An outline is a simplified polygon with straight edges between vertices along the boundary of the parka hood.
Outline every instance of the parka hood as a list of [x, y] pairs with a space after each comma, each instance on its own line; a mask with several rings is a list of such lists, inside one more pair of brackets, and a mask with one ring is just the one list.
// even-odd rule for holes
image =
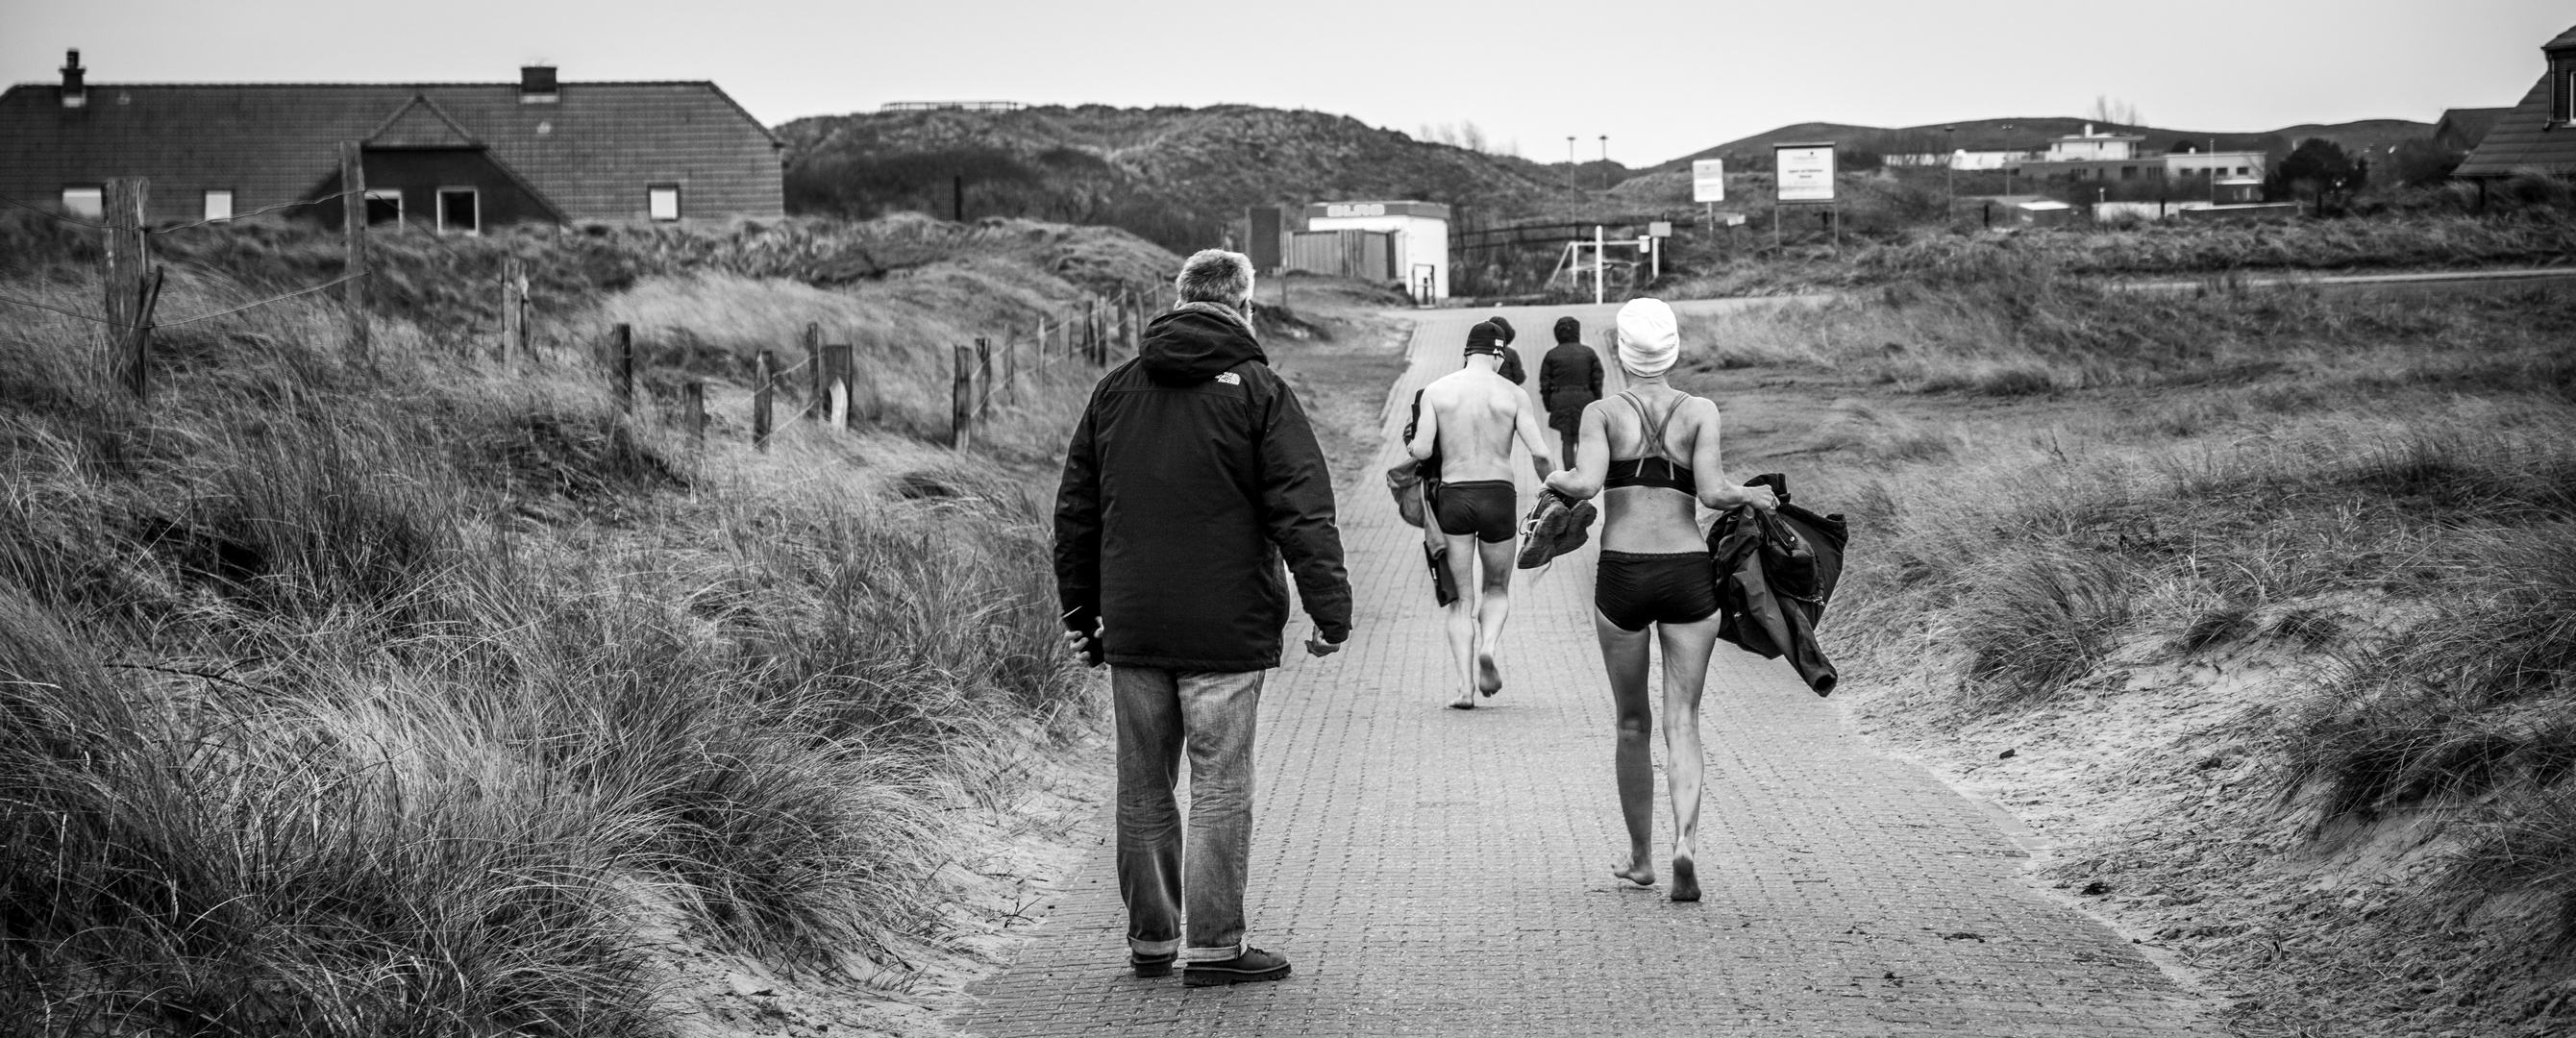
[[1245, 318], [1238, 311], [1214, 303], [1190, 302], [1151, 320], [1140, 340], [1139, 359], [1146, 373], [1158, 384], [1175, 386], [1196, 385], [1248, 360], [1267, 363], [1267, 359]]

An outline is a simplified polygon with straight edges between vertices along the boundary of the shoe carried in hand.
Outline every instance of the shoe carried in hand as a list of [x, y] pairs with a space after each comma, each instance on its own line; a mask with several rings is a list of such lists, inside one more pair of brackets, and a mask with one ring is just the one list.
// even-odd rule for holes
[[1588, 530], [1597, 516], [1597, 508], [1589, 501], [1574, 501], [1553, 490], [1542, 490], [1535, 505], [1522, 524], [1522, 547], [1516, 563], [1517, 569], [1535, 569], [1578, 548], [1588, 541]]

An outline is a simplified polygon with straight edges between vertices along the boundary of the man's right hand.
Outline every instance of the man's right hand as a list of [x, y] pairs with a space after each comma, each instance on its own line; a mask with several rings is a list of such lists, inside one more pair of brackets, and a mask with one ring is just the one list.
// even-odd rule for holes
[[1077, 630], [1069, 629], [1062, 631], [1060, 636], [1068, 652], [1074, 661], [1088, 668], [1095, 668], [1101, 665], [1102, 660], [1093, 658], [1086, 650], [1105, 630], [1105, 622], [1095, 620], [1095, 630], [1088, 635]]

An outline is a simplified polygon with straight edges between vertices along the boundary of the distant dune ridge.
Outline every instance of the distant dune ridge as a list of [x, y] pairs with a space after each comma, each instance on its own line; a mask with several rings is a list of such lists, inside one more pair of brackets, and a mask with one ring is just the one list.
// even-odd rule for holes
[[[928, 110], [809, 117], [775, 128], [787, 145], [787, 199], [791, 211], [864, 217], [902, 210], [957, 216], [961, 179], [965, 218], [1007, 216], [1123, 227], [1168, 248], [1186, 250], [1229, 235], [1248, 206], [1362, 198], [1412, 198], [1457, 205], [1463, 225], [1570, 212], [1588, 204], [1642, 202], [1669, 193], [1653, 189], [1698, 158], [1725, 157], [1747, 170], [1767, 163], [1771, 143], [1831, 139], [1854, 151], [1884, 154], [2044, 147], [2049, 138], [2094, 130], [2142, 135], [2146, 154], [2214, 141], [2218, 148], [2284, 150], [2309, 137], [2325, 137], [2353, 152], [2431, 133], [2430, 124], [2397, 119], [2292, 126], [2261, 133], [2217, 133], [2115, 124], [2072, 117], [2012, 117], [1895, 128], [1821, 122], [1791, 124], [1640, 169], [1605, 160], [1550, 164], [1428, 141], [1336, 114], [1243, 105], [1140, 108], [1037, 106], [1013, 111]], [[1666, 174], [1620, 191], [1623, 182]]]

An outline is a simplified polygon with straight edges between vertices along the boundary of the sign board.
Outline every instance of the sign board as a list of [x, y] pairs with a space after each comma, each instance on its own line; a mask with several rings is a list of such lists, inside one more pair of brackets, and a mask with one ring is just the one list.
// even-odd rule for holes
[[1746, 224], [1746, 215], [1742, 213], [1724, 213], [1717, 216], [1719, 224], [1723, 226], [1742, 226]]
[[1776, 200], [1780, 202], [1832, 202], [1835, 197], [1834, 183], [1835, 163], [1833, 142], [1775, 144]]
[[1330, 218], [1366, 217], [1377, 217], [1386, 215], [1386, 206], [1382, 203], [1335, 203], [1326, 205], [1326, 215]]
[[1672, 237], [1672, 223], [1668, 221], [1651, 221], [1648, 226], [1648, 237]]
[[1693, 201], [1705, 203], [1725, 200], [1724, 164], [1722, 159], [1701, 159], [1692, 162]]
[[1257, 271], [1271, 271], [1279, 268], [1282, 264], [1281, 237], [1284, 222], [1282, 208], [1274, 206], [1248, 207], [1248, 256]]

